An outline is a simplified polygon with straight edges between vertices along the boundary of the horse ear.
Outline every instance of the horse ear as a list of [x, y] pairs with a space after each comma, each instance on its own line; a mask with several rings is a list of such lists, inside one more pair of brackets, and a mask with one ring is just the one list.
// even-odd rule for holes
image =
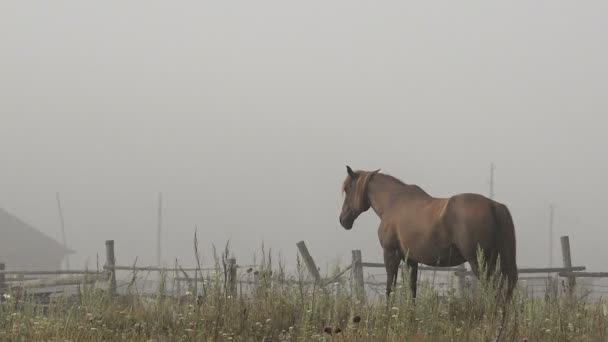
[[381, 169], [376, 169], [378, 170], [373, 171], [374, 174], [378, 173]]
[[355, 173], [354, 172], [351, 168], [351, 167], [347, 165], [347, 167], [346, 165], [348, 175], [353, 178], [355, 177]]

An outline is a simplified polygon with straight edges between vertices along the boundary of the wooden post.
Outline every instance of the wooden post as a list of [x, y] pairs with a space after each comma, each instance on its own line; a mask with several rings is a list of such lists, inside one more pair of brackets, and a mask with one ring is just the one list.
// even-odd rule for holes
[[174, 279], [175, 289], [174, 291], [177, 298], [181, 297], [181, 280], [180, 282], [177, 278], [179, 277], [178, 263], [176, 258], [175, 264], [174, 275]]
[[456, 286], [456, 292], [458, 296], [463, 297], [465, 296], [465, 276], [464, 272], [467, 270], [464, 263], [457, 267], [457, 271], [455, 273], [457, 279]]
[[[470, 279], [470, 291], [471, 295], [475, 296], [477, 293], [478, 288], [478, 284], [479, 280], [476, 275], [472, 274], [469, 279]], [[471, 272], [473, 270], [472, 266], [471, 268]]]
[[[567, 236], [563, 236], [560, 238], [561, 242], [561, 246], [563, 261], [563, 267], [567, 268], [571, 268], [572, 266], [570, 247], [569, 241], [569, 237]], [[568, 291], [570, 294], [573, 292], [575, 285], [575, 277], [573, 276], [569, 276], [568, 279]]]
[[362, 255], [360, 250], [352, 250], [352, 267], [355, 285], [355, 291], [358, 299], [362, 302], [365, 300], [365, 293], [363, 272]]
[[109, 292], [111, 296], [117, 295], [116, 294], [117, 287], [116, 282], [116, 270], [114, 269], [115, 263], [114, 240], [106, 240], [105, 244], [106, 248], [106, 262], [105, 266], [110, 268], [107, 269], [110, 275], [109, 284]]
[[234, 258], [230, 258], [226, 261], [228, 261], [227, 265], [228, 275], [228, 287], [229, 295], [233, 297], [231, 298], [236, 298], [237, 290], [237, 274], [236, 259]]
[[303, 258], [309, 272], [312, 276], [314, 278], [315, 282], [320, 282], [321, 278], [319, 271], [317, 267], [304, 242], [305, 241], [301, 241], [297, 243], [297, 245], [298, 249]]
[[[0, 295], [1, 297], [4, 293], [6, 285], [5, 278], [6, 280], [5, 275], [4, 273], [0, 273]], [[5, 269], [5, 265], [4, 263], [0, 263], [0, 271], [4, 271]]]
[[337, 316], [339, 311], [340, 298], [341, 294], [341, 286], [342, 286], [341, 282], [336, 282], [335, 285], [335, 297], [334, 308], [334, 312], [333, 314]]

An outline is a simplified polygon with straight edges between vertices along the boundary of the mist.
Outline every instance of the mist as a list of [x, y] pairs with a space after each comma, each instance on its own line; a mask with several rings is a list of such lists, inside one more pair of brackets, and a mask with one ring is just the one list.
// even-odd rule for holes
[[608, 254], [604, 249], [608, 163], [606, 156], [608, 51], [606, 15], [608, 3], [597, 1], [577, 3], [563, 1], [491, 3], [370, 3], [349, 1], [292, 3], [274, 1], [205, 3], [121, 2], [87, 3], [72, 1], [39, 2], [3, 1], [0, 5], [0, 206], [61, 242], [61, 229], [54, 195], [61, 193], [68, 246], [77, 252], [69, 257], [72, 267], [92, 267], [103, 254], [104, 240], [115, 239], [117, 261], [129, 265], [137, 256], [139, 265], [156, 263], [157, 194], [163, 193], [162, 264], [194, 264], [193, 239], [196, 226], [205, 264], [211, 263], [211, 245], [222, 247], [228, 240], [238, 262], [249, 263], [265, 244], [292, 266], [296, 257], [295, 243], [303, 239], [323, 272], [334, 260], [349, 262], [350, 250], [361, 249], [365, 260], [381, 261], [382, 253], [377, 237], [378, 219], [371, 210], [360, 217], [351, 231], [343, 230], [338, 221], [342, 197], [340, 189], [348, 164], [355, 169], [381, 170], [408, 183], [417, 184], [433, 196], [446, 197], [463, 192], [489, 193], [490, 163], [496, 164], [494, 180], [495, 199], [509, 206], [515, 220], [519, 267], [548, 265], [549, 204], [555, 205], [554, 265], [560, 265], [559, 236], [569, 234], [574, 264], [601, 271]]

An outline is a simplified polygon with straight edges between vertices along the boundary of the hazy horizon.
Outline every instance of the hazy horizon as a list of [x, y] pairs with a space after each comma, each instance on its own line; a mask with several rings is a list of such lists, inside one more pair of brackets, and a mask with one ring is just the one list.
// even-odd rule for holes
[[104, 254], [104, 239], [115, 239], [118, 263], [156, 264], [157, 194], [163, 192], [163, 264], [172, 265], [177, 257], [183, 265], [193, 265], [193, 233], [197, 225], [200, 245], [209, 264], [211, 242], [221, 248], [229, 238], [238, 263], [249, 263], [262, 242], [293, 265], [297, 242], [303, 239], [322, 270], [338, 256], [346, 264], [353, 249], [362, 249], [365, 260], [382, 261], [376, 230], [379, 221], [372, 211], [362, 215], [349, 232], [337, 223], [342, 199], [340, 188], [347, 164], [356, 169], [379, 169], [442, 198], [465, 191], [488, 195], [490, 163], [495, 163], [495, 199], [508, 205], [515, 219], [519, 267], [548, 265], [549, 204], [555, 204], [554, 265], [561, 265], [559, 236], [570, 235], [573, 263], [591, 270], [605, 270], [605, 195], [608, 191], [608, 162], [605, 157], [608, 98], [606, 92], [608, 49], [606, 45], [608, 3], [595, 1], [582, 4], [563, 1], [492, 3], [402, 3], [324, 2], [288, 3], [275, 1], [215, 3], [123, 2], [86, 3], [71, 1], [40, 3], [6, 1], [0, 4], [0, 175], [0, 206], [61, 242], [55, 193], [61, 193], [68, 246], [78, 252], [69, 258], [72, 268], [91, 266]]

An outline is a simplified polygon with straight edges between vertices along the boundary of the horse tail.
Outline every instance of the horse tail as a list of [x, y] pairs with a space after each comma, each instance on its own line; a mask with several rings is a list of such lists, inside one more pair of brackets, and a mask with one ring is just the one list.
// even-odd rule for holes
[[498, 231], [496, 236], [497, 242], [498, 255], [500, 256], [500, 269], [503, 276], [507, 278], [506, 280], [508, 285], [507, 292], [507, 298], [510, 298], [517, 283], [518, 279], [518, 271], [516, 261], [516, 240], [513, 220], [509, 209], [503, 204], [494, 201], [493, 209], [495, 217], [497, 221]]

